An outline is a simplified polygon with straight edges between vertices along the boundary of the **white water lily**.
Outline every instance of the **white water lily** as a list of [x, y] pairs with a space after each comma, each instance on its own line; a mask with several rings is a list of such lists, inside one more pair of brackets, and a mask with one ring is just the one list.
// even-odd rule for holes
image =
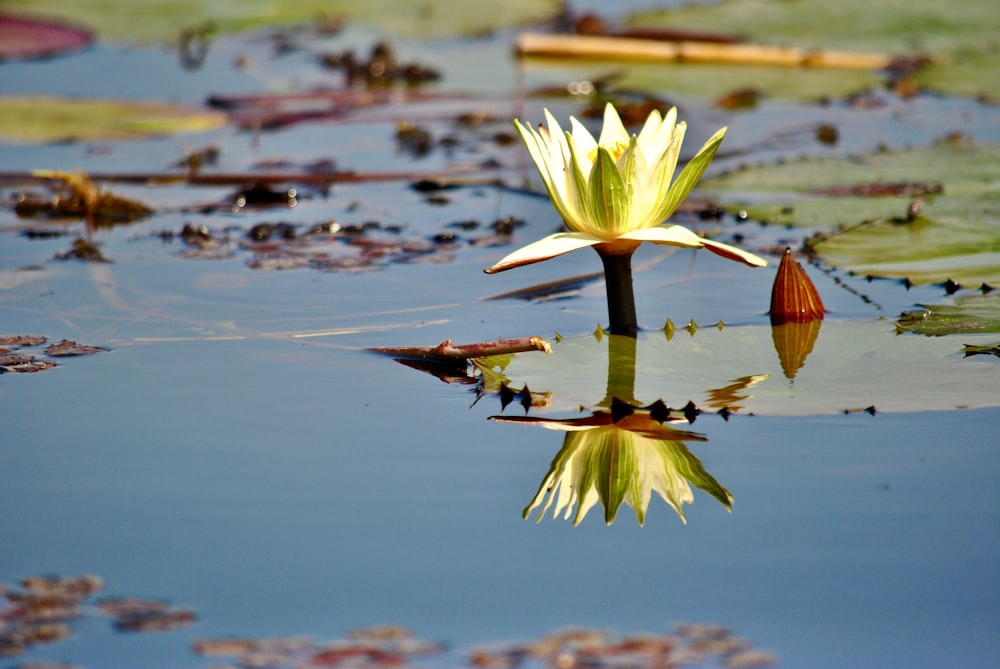
[[603, 127], [598, 141], [576, 118], [570, 117], [571, 131], [566, 133], [546, 109], [545, 114], [548, 127], [535, 129], [515, 120], [515, 125], [540, 173], [553, 203], [570, 231], [557, 233], [515, 251], [485, 271], [493, 273], [545, 260], [588, 246], [595, 246], [601, 255], [629, 255], [643, 242], [689, 248], [705, 248], [723, 257], [753, 266], [766, 266], [765, 260], [735, 247], [703, 238], [681, 225], [662, 225], [688, 195], [713, 158], [726, 132], [724, 127], [711, 137], [673, 181], [674, 174], [686, 129], [685, 122], [678, 123], [676, 107], [663, 116], [657, 111], [651, 112], [638, 135], [629, 135], [613, 105], [605, 106]]

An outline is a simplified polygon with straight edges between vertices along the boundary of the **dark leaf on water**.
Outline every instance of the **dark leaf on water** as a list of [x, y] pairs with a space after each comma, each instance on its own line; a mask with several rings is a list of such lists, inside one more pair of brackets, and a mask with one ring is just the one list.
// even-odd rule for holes
[[73, 356], [93, 354], [107, 351], [107, 348], [96, 347], [78, 343], [70, 340], [63, 340], [57, 343], [49, 345], [45, 350], [45, 354], [51, 357]]
[[100, 599], [97, 604], [98, 609], [105, 614], [116, 618], [120, 618], [166, 612], [169, 608], [169, 603], [163, 600], [133, 597], [109, 597]]
[[196, 619], [195, 613], [188, 610], [170, 610], [168, 611], [144, 613], [116, 618], [114, 625], [117, 630], [131, 632], [152, 632], [167, 631], [182, 628], [193, 624]]
[[54, 258], [58, 260], [81, 260], [87, 262], [105, 263], [110, 262], [101, 251], [99, 247], [95, 242], [82, 238], [78, 238], [73, 241], [70, 247], [66, 252], [55, 254]]
[[47, 340], [45, 336], [37, 335], [0, 335], [0, 346], [11, 346], [15, 347], [34, 346], [44, 344]]
[[56, 367], [56, 363], [47, 361], [36, 360], [34, 356], [18, 354], [9, 354], [0, 356], [0, 373], [32, 373]]

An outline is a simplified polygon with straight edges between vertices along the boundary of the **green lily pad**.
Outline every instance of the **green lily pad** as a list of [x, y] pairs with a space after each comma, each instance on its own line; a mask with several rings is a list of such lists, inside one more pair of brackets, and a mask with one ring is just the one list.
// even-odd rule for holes
[[[935, 0], [914, 0], [905, 4], [871, 2], [867, 0], [842, 0], [838, 2], [819, 0], [731, 0], [715, 4], [692, 4], [680, 9], [667, 9], [643, 12], [630, 17], [630, 24], [647, 28], [667, 26], [673, 29], [704, 29], [741, 34], [754, 43], [787, 45], [820, 50], [841, 50], [884, 53], [894, 56], [930, 55], [935, 61], [916, 75], [916, 83], [944, 93], [991, 95], [1000, 88], [1000, 51], [996, 30], [996, 8], [993, 0], [966, 0], [962, 2], [942, 3]], [[787, 91], [796, 84], [802, 86], [801, 97], [812, 97], [812, 77], [830, 75], [808, 68], [781, 72], [780, 90]], [[769, 94], [769, 82], [747, 76], [741, 86], [752, 85]], [[843, 92], [831, 77], [827, 82], [831, 95]]]
[[884, 78], [876, 71], [860, 69], [818, 69], [710, 64], [631, 64], [620, 79], [615, 79], [616, 86], [623, 90], [649, 91], [657, 95], [669, 90], [670, 96], [685, 95], [700, 99], [716, 100], [735, 90], [754, 88], [764, 98], [814, 101], [830, 96], [844, 96], [883, 85]]
[[[645, 332], [640, 336], [635, 356], [634, 397], [625, 399], [646, 405], [661, 399], [674, 410], [691, 402], [707, 413], [727, 409], [734, 413], [769, 415], [818, 415], [870, 409], [877, 412], [911, 412], [994, 406], [1000, 406], [996, 366], [990, 356], [965, 356], [964, 345], [995, 345], [995, 335], [963, 332], [963, 338], [898, 335], [893, 323], [882, 320], [833, 321], [802, 324], [804, 331], [797, 344], [802, 349], [790, 367], [789, 336], [775, 337], [770, 326], [735, 326], [698, 328], [692, 335], [677, 330], [669, 341], [661, 332]], [[553, 346], [552, 356], [516, 355], [505, 371], [513, 384], [551, 392], [549, 412], [572, 412], [607, 401], [609, 338], [567, 337]], [[614, 367], [617, 376], [623, 363], [619, 356]]]
[[[914, 284], [943, 282], [949, 279], [965, 287], [977, 287], [983, 283], [1000, 286], [1000, 188], [1000, 145], [983, 146], [945, 143], [931, 147], [896, 153], [886, 153], [851, 159], [819, 159], [743, 170], [702, 182], [704, 190], [713, 190], [720, 199], [735, 208], [744, 208], [756, 219], [819, 229], [826, 233], [812, 242], [812, 247], [829, 265], [867, 276], [907, 279]], [[907, 216], [913, 197], [836, 197], [825, 194], [835, 185], [906, 184], [940, 186], [942, 193], [923, 196], [919, 215]]]
[[0, 141], [35, 143], [75, 141], [106, 141], [139, 139], [182, 132], [196, 132], [212, 130], [222, 126], [228, 121], [224, 113], [155, 102], [140, 102], [94, 99], [75, 99], [39, 96], [27, 97], [0, 97]]
[[1000, 333], [1000, 294], [990, 293], [981, 295], [960, 295], [952, 305], [920, 305], [921, 309], [904, 312], [897, 321], [897, 329], [901, 332], [909, 332], [931, 336], [937, 336], [961, 333]]
[[92, 27], [102, 39], [132, 43], [174, 42], [186, 30], [209, 24], [219, 31], [230, 32], [286, 24], [306, 23], [321, 17], [340, 17], [369, 24], [395, 35], [422, 38], [479, 34], [502, 28], [545, 19], [557, 13], [561, 5], [554, 0], [505, 0], [501, 11], [485, 11], [482, 5], [462, 0], [443, 0], [402, 3], [391, 0], [306, 0], [292, 3], [273, 0], [220, 0], [209, 3], [186, 0], [148, 0], [130, 3], [91, 0], [69, 3], [59, 0], [10, 0], [6, 6], [68, 19]]

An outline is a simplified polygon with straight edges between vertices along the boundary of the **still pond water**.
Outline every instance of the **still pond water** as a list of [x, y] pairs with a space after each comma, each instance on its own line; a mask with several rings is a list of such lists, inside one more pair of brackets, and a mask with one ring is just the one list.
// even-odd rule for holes
[[[493, 295], [599, 270], [596, 258], [584, 253], [492, 278], [480, 272], [512, 248], [508, 239], [489, 244], [490, 224], [507, 216], [527, 222], [514, 230], [514, 244], [542, 237], [559, 223], [545, 198], [489, 185], [450, 190], [434, 203], [403, 181], [338, 185], [328, 194], [304, 193], [296, 206], [204, 214], [193, 205], [226, 199], [232, 188], [114, 186], [114, 192], [144, 200], [159, 212], [143, 222], [93, 233], [109, 263], [53, 260], [83, 228], [72, 223], [70, 236], [29, 240], [9, 206], [0, 211], [0, 334], [42, 334], [108, 348], [108, 353], [65, 359], [53, 371], [0, 375], [0, 581], [12, 587], [25, 575], [97, 573], [107, 581], [104, 594], [158, 597], [197, 612], [195, 625], [157, 634], [117, 633], [97, 614], [74, 623], [74, 635], [26, 656], [94, 667], [198, 667], [213, 664], [190, 651], [196, 638], [301, 635], [331, 641], [358, 627], [395, 622], [453, 649], [424, 663], [459, 667], [476, 644], [531, 639], [566, 625], [594, 627], [622, 634], [667, 632], [679, 621], [720, 623], [774, 654], [782, 667], [990, 667], [1000, 662], [1000, 507], [997, 397], [970, 397], [974, 410], [922, 399], [916, 411], [843, 412], [892, 402], [857, 387], [857, 404], [828, 403], [824, 411], [703, 414], [688, 428], [705, 438], [686, 447], [734, 498], [731, 511], [697, 488], [682, 520], [658, 498], [651, 502], [642, 528], [625, 507], [610, 527], [596, 508], [579, 525], [548, 515], [539, 523], [521, 517], [563, 443], [563, 432], [489, 421], [490, 415], [523, 415], [523, 408], [413, 370], [363, 349], [533, 335], [586, 342], [605, 314], [603, 285], [585, 281], [550, 298], [486, 300]], [[396, 111], [381, 109], [347, 123], [304, 124], [256, 138], [233, 128], [187, 137], [101, 145], [3, 146], [0, 170], [84, 169], [96, 172], [164, 170], [187, 146], [221, 145], [222, 171], [245, 171], [268, 157], [304, 164], [331, 157], [344, 169], [428, 173], [490, 158], [528, 169], [522, 147], [467, 141], [452, 154], [408, 155], [394, 144]], [[711, 390], [754, 371], [705, 354], [694, 379], [668, 378], [670, 355], [698, 356], [680, 344], [769, 324], [765, 313], [775, 266], [755, 271], [701, 253], [642, 251], [637, 258], [637, 299], [645, 346], [656, 350], [641, 400], [707, 406]], [[199, 104], [207, 94], [261, 90], [260, 80], [228, 67], [235, 53], [267, 46], [222, 38], [200, 71], [181, 72], [172, 55], [157, 49], [116, 50], [105, 45], [61, 61], [3, 65], [3, 91], [169, 98]], [[289, 223], [299, 232], [330, 218], [343, 224], [380, 222], [372, 236], [391, 245], [386, 255], [346, 272], [308, 264], [271, 272], [260, 249], [247, 246], [247, 231], [258, 222]], [[825, 324], [890, 321], [914, 304], [944, 299], [940, 285], [916, 289], [808, 268], [831, 313]], [[403, 109], [439, 136], [450, 131], [453, 114], [484, 105], [506, 120], [515, 103], [494, 97], [483, 103], [449, 101]], [[553, 392], [551, 409], [531, 409], [529, 415], [574, 416], [578, 396], [599, 402], [606, 387], [530, 380], [531, 389]], [[713, 224], [751, 249], [798, 242], [804, 233], [726, 220]], [[988, 136], [996, 127], [973, 106], [941, 100], [919, 102]], [[777, 105], [770, 120], [731, 118], [735, 146], [788, 121], [788, 111]], [[822, 383], [822, 341], [793, 382], [774, 374], [770, 381], [794, 396], [795, 384]], [[195, 253], [178, 235], [185, 224], [207, 226], [219, 242], [218, 253]], [[694, 337], [680, 329], [668, 343], [661, 329], [665, 319], [704, 326]], [[692, 122], [691, 135], [704, 138], [718, 125], [715, 119]], [[955, 361], [1000, 373], [990, 357], [965, 362]], [[542, 101], [530, 100], [525, 114], [539, 117]], [[544, 101], [567, 114], [574, 109], [562, 101]]]

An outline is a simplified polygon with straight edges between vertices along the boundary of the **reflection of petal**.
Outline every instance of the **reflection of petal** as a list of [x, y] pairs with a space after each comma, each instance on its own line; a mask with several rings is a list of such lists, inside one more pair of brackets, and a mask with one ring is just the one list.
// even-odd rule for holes
[[542, 261], [583, 248], [603, 242], [601, 238], [586, 233], [574, 232], [563, 232], [554, 234], [521, 248], [505, 257], [496, 264], [484, 271], [489, 274], [496, 273], [517, 267]]
[[789, 322], [779, 325], [772, 325], [772, 337], [784, 374], [789, 380], [794, 379], [798, 371], [804, 364], [807, 357], [811, 352], [819, 334], [822, 323], [821, 319], [812, 319], [806, 322]]
[[753, 396], [743, 392], [770, 378], [770, 374], [760, 374], [735, 378], [730, 385], [720, 388], [706, 391], [707, 399], [707, 407], [716, 410], [727, 408], [733, 412], [743, 408], [738, 403]]

